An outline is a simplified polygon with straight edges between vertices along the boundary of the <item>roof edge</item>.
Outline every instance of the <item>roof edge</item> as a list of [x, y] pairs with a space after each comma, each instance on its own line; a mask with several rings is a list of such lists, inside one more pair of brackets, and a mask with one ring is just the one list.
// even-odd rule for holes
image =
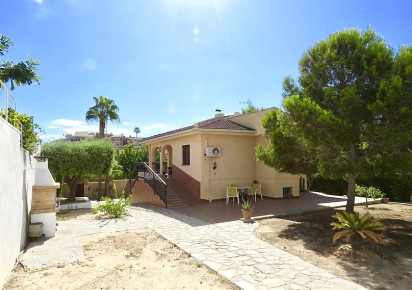
[[248, 135], [255, 136], [256, 132], [258, 132], [254, 129], [246, 130], [241, 130], [219, 129], [205, 129], [193, 127], [187, 130], [176, 132], [171, 134], [163, 135], [155, 138], [151, 138], [140, 142], [143, 145], [147, 145], [145, 144], [163, 140], [172, 139], [178, 137], [186, 136], [193, 133], [210, 133], [225, 134], [229, 133], [232, 135]]

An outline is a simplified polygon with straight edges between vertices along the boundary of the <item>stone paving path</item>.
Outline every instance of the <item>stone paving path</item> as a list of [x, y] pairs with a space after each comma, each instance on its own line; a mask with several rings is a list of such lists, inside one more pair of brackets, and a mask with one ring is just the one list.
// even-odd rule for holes
[[130, 211], [131, 216], [123, 219], [97, 221], [99, 220], [84, 221], [76, 220], [59, 222], [55, 238], [49, 239], [43, 242], [37, 241], [31, 244], [29, 248], [20, 258], [25, 267], [32, 269], [86, 261], [77, 240], [77, 236], [108, 232], [130, 230], [145, 227], [151, 228], [170, 241], [243, 289], [366, 289], [359, 285], [342, 279], [308, 263], [297, 257], [281, 250], [255, 237], [253, 230], [257, 227], [258, 223], [249, 224], [237, 221], [215, 224], [209, 224], [173, 211], [154, 207], [147, 206], [143, 207], [132, 207]]

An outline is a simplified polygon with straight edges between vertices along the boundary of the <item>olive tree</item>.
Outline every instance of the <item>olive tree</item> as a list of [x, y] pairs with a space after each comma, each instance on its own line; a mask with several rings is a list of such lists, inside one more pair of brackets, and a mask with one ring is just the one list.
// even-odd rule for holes
[[41, 155], [49, 158], [49, 168], [54, 177], [61, 176], [68, 185], [70, 189], [68, 200], [75, 201], [76, 189], [77, 183], [84, 177], [92, 175], [103, 176], [109, 176], [112, 167], [115, 151], [114, 145], [110, 141], [102, 139], [94, 139], [88, 140], [74, 142], [63, 140], [58, 140], [44, 144]]

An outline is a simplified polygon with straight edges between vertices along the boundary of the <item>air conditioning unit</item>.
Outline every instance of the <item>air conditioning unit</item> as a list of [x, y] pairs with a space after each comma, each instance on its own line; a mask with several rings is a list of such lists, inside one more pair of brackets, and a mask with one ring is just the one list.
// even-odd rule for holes
[[208, 157], [220, 157], [221, 153], [221, 148], [219, 147], [206, 147], [205, 150], [205, 156]]

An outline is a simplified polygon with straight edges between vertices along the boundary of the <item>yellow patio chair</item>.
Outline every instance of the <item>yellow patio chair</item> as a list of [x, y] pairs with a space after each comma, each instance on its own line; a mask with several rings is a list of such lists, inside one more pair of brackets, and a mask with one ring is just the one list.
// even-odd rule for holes
[[254, 199], [256, 203], [257, 195], [258, 194], [260, 194], [261, 199], [263, 200], [262, 194], [261, 191], [261, 184], [253, 183], [252, 186], [252, 195], [254, 195]]
[[237, 187], [227, 187], [226, 196], [226, 205], [228, 204], [230, 196], [231, 197], [232, 197], [234, 202], [235, 197], [236, 199], [237, 197], [238, 204], [239, 206], [239, 196]]

